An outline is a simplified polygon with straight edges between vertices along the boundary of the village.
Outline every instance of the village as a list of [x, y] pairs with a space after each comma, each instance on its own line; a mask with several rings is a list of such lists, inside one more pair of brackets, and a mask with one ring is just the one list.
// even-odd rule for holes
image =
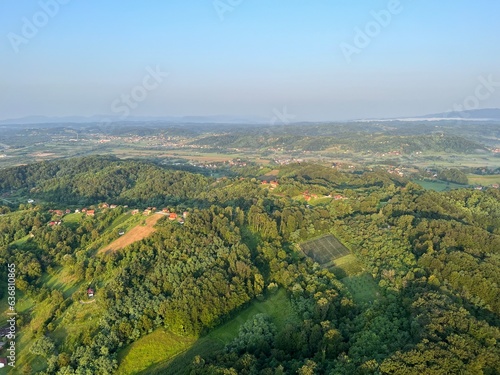
[[[62, 224], [62, 218], [66, 215], [72, 214], [72, 213], [85, 215], [87, 217], [93, 217], [100, 212], [104, 212], [109, 209], [112, 210], [121, 207], [117, 204], [99, 203], [96, 208], [78, 208], [73, 210], [69, 209], [62, 210], [60, 209], [50, 209], [47, 211], [53, 215], [53, 219], [47, 224], [50, 226], [57, 226]], [[164, 208], [159, 210], [155, 207], [148, 207], [143, 210], [139, 209], [129, 209], [129, 205], [124, 205], [123, 208], [128, 209], [127, 213], [133, 216], [141, 214], [144, 216], [148, 216], [154, 214], [166, 215], [170, 221], [176, 221], [181, 224], [184, 224], [185, 220], [189, 214], [189, 212], [185, 211], [181, 214], [172, 211], [168, 208]], [[120, 236], [124, 234], [124, 232], [120, 232]]]

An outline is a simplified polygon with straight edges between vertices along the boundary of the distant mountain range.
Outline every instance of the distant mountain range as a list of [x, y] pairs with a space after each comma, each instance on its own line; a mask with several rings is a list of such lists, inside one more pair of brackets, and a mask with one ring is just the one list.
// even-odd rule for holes
[[455, 111], [411, 117], [376, 119], [366, 119], [361, 121], [371, 122], [376, 121], [409, 121], [407, 122], [416, 121], [486, 121], [500, 121], [500, 108], [490, 108], [488, 109], [481, 109], [461, 111]]
[[[46, 116], [31, 116], [14, 119], [1, 120], [0, 125], [23, 125], [46, 124], [68, 124], [107, 123], [128, 122], [155, 123], [160, 122], [164, 123], [221, 124], [265, 124], [271, 122], [269, 118], [250, 116], [236, 116], [224, 115], [202, 116], [132, 116], [124, 118], [117, 116], [94, 115], [89, 117], [79, 116], [54, 117]], [[353, 121], [371, 122], [380, 121], [458, 121], [462, 120], [471, 121], [500, 121], [500, 108], [490, 108], [488, 109], [483, 109], [460, 111], [455, 111], [411, 117], [367, 119], [358, 119]]]
[[1, 120], [0, 125], [21, 125], [44, 124], [66, 124], [70, 123], [75, 124], [98, 123], [133, 122], [152, 122], [175, 123], [201, 123], [240, 124], [245, 124], [252, 123], [259, 124], [271, 122], [268, 118], [264, 118], [247, 116], [232, 116], [224, 115], [202, 116], [131, 116], [124, 118], [117, 116], [94, 115], [89, 117], [79, 116], [52, 117], [50, 116], [31, 116], [14, 119]]

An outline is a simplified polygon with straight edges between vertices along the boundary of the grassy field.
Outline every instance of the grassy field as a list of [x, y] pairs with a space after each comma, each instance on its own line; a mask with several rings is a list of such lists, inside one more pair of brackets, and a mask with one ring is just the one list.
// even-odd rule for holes
[[480, 175], [470, 174], [467, 176], [470, 184], [477, 185], [481, 185], [486, 186], [494, 184], [500, 184], [500, 174], [498, 175]]
[[[143, 338], [130, 348], [126, 348], [118, 357], [123, 359], [120, 364], [120, 374], [149, 374], [185, 374], [187, 368], [192, 362], [196, 355], [206, 356], [222, 348], [237, 336], [241, 325], [257, 314], [264, 313], [272, 317], [273, 322], [277, 325], [278, 329], [283, 327], [287, 321], [293, 319], [294, 316], [289, 299], [284, 290], [280, 290], [275, 294], [270, 296], [264, 301], [255, 301], [248, 307], [240, 312], [233, 318], [226, 323], [216, 328], [206, 335], [186, 346], [180, 354], [175, 355], [175, 350], [178, 350], [190, 338], [183, 338], [180, 342], [172, 343], [175, 349], [169, 353], [169, 349], [157, 349], [158, 357], [153, 359], [157, 364], [145, 369], [139, 366], [131, 360], [145, 351], [148, 346], [148, 337], [152, 335], [159, 334], [155, 332]], [[175, 335], [170, 334], [159, 335], [159, 339], [171, 340]], [[167, 353], [162, 358], [162, 353]], [[130, 362], [130, 366], [125, 364]]]
[[347, 277], [340, 281], [346, 286], [356, 302], [363, 304], [372, 302], [380, 297], [381, 295], [379, 288], [376, 282], [370, 274], [366, 273], [361, 274]]
[[69, 270], [61, 267], [51, 274], [44, 274], [41, 279], [43, 284], [48, 287], [52, 290], [54, 289], [58, 290], [63, 294], [64, 298], [68, 298], [78, 289], [79, 285], [76, 281], [76, 275], [71, 274]]
[[364, 271], [361, 263], [357, 260], [356, 255], [350, 254], [343, 257], [339, 258], [335, 260], [332, 268], [330, 269], [335, 275], [338, 279], [342, 279], [349, 276], [353, 276], [361, 274]]
[[111, 243], [103, 248], [99, 250], [99, 253], [104, 253], [110, 251], [116, 251], [125, 247], [135, 242], [142, 240], [150, 235], [155, 232], [154, 226], [160, 219], [165, 217], [165, 215], [158, 214], [154, 214], [145, 218], [145, 225], [139, 224]]
[[330, 266], [335, 260], [350, 254], [349, 250], [343, 245], [332, 235], [328, 235], [315, 239], [299, 244], [303, 252], [308, 256], [312, 258], [321, 265], [325, 267]]
[[469, 186], [465, 185], [461, 185], [438, 180], [434, 181], [422, 180], [414, 180], [413, 182], [417, 183], [425, 189], [427, 190], [431, 190], [438, 191], [438, 192], [456, 189], [466, 188]]
[[163, 329], [159, 329], [154, 332], [141, 338], [119, 354], [118, 359], [120, 365], [116, 373], [120, 375], [139, 373], [163, 361], [167, 358], [172, 358], [192, 346], [196, 339], [189, 337], [184, 337], [176, 335]]

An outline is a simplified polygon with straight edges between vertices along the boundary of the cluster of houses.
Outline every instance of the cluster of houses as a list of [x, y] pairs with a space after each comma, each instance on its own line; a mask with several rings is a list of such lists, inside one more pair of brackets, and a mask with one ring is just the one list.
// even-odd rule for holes
[[269, 182], [265, 180], [260, 184], [267, 186], [272, 190], [279, 186], [279, 185], [278, 181], [271, 181]]
[[[302, 193], [303, 198], [308, 202], [312, 199], [317, 199], [318, 197], [318, 195], [309, 193], [309, 191], [306, 191]], [[342, 200], [349, 199], [343, 196], [344, 195], [337, 194], [333, 196], [331, 194], [321, 197], [324, 198], [332, 198], [335, 200]]]
[[405, 169], [398, 167], [394, 167], [396, 168], [391, 168], [387, 169], [387, 171], [389, 174], [393, 174], [398, 175], [402, 177], [405, 175], [404, 170]]
[[[184, 221], [189, 214], [186, 210], [182, 215], [170, 211], [167, 207], [158, 212], [156, 207], [148, 207], [142, 211], [143, 216], [148, 216], [153, 213], [157, 213], [167, 215], [171, 221], [177, 220], [179, 223], [184, 224]], [[74, 213], [82, 213], [88, 216], [92, 217], [96, 215], [96, 209], [91, 209], [83, 208], [81, 209], [75, 209]], [[47, 211], [55, 216], [63, 217], [66, 214], [72, 213], [71, 209], [61, 210], [51, 210]], [[98, 205], [99, 209], [103, 210], [110, 209], [114, 209], [119, 206], [115, 204], [111, 204], [103, 203]], [[61, 220], [56, 220], [49, 222], [49, 226], [54, 226], [61, 225]], [[130, 212], [133, 216], [141, 213], [140, 209], [134, 209]], [[124, 208], [128, 208], [128, 206], [123, 206]]]
[[[171, 211], [167, 208], [163, 208], [160, 212], [159, 210], [158, 212], [156, 207], [147, 207], [142, 213], [142, 215], [147, 216], [152, 215], [150, 214], [155, 213], [162, 214], [168, 217], [170, 221], [175, 221], [175, 220], [182, 224], [184, 224], [184, 220], [186, 219], [189, 214], [187, 211], [184, 211], [182, 215], [180, 215], [174, 212], [169, 212]], [[136, 215], [140, 214], [140, 210], [136, 209], [135, 209], [131, 211], [131, 215]]]

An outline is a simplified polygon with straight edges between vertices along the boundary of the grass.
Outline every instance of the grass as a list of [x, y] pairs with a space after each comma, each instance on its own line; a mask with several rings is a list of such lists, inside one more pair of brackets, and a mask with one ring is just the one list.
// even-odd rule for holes
[[336, 259], [333, 266], [330, 270], [334, 273], [338, 280], [346, 277], [358, 275], [364, 272], [362, 265], [358, 260], [354, 254], [350, 254], [343, 257]]
[[155, 232], [154, 225], [161, 219], [166, 216], [158, 214], [154, 214], [144, 218], [146, 225], [137, 225], [133, 228], [129, 230], [122, 236], [118, 238], [103, 248], [99, 250], [99, 253], [104, 253], [108, 251], [116, 251], [121, 249], [131, 244], [141, 240], [147, 237]]
[[494, 184], [500, 184], [500, 174], [496, 175], [480, 175], [470, 174], [467, 176], [470, 184], [477, 185], [481, 185], [486, 186]]
[[51, 337], [60, 343], [65, 341], [68, 346], [63, 348], [63, 350], [70, 351], [72, 350], [71, 345], [79, 339], [82, 331], [98, 324], [98, 321], [103, 312], [103, 308], [97, 301], [94, 303], [83, 304], [75, 301], [62, 315], [56, 322], [57, 329], [51, 333]]
[[42, 283], [49, 288], [58, 290], [63, 293], [64, 298], [68, 298], [77, 290], [81, 283], [76, 283], [76, 276], [70, 273], [69, 269], [60, 267], [51, 274], [44, 274], [41, 279]]
[[163, 329], [159, 329], [147, 335], [130, 345], [118, 355], [118, 360], [120, 365], [116, 373], [122, 375], [140, 373], [148, 368], [165, 360], [165, 358], [171, 358], [184, 351], [191, 346], [196, 340], [195, 338], [178, 336]]
[[362, 304], [366, 303], [370, 303], [379, 298], [381, 295], [379, 288], [377, 284], [371, 275], [365, 272], [361, 274], [344, 278], [340, 281], [346, 286], [356, 302]]
[[438, 180], [434, 181], [424, 180], [416, 180], [412, 182], [414, 182], [418, 184], [427, 190], [432, 190], [440, 192], [444, 191], [457, 189], [466, 188], [469, 186], [465, 185], [461, 185]]
[[62, 220], [65, 223], [71, 224], [75, 224], [80, 223], [83, 218], [84, 217], [82, 213], [72, 213], [64, 216]]
[[12, 242], [11, 245], [13, 245], [21, 249], [24, 247], [24, 246], [28, 241], [30, 237], [29, 235], [28, 235], [24, 237]]
[[[232, 341], [238, 334], [241, 325], [257, 314], [262, 313], [268, 314], [279, 329], [283, 328], [286, 322], [295, 317], [288, 297], [284, 290], [279, 290], [278, 292], [270, 296], [264, 301], [255, 301], [248, 307], [240, 312], [233, 318], [224, 324], [216, 328], [206, 335], [193, 342], [191, 346], [186, 347], [184, 351], [177, 355], [164, 357], [162, 361], [140, 372], [134, 372], [138, 369], [128, 369], [132, 372], [123, 372], [120, 374], [185, 374], [187, 369], [192, 362], [195, 356], [200, 356], [204, 357], [210, 355], [219, 350]], [[139, 348], [135, 348], [135, 352], [139, 353]], [[124, 356], [123, 363], [128, 359]]]

